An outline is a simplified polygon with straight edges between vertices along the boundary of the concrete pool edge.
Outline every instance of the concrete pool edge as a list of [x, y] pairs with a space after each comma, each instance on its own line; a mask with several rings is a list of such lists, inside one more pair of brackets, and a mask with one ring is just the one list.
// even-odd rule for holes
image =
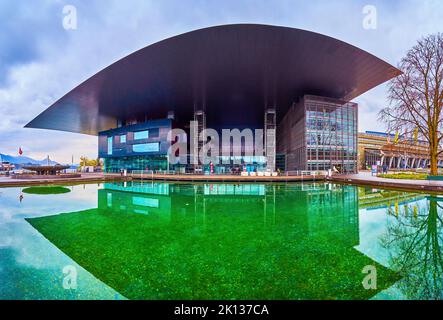
[[[377, 180], [368, 179], [355, 177], [343, 176], [334, 176], [326, 180], [330, 182], [362, 186], [375, 187], [385, 189], [390, 189], [406, 191], [417, 192], [424, 192], [437, 193], [439, 194], [443, 193], [443, 183], [432, 183], [426, 182], [422, 180], [418, 181], [410, 180], [401, 180], [387, 179], [377, 178]], [[394, 180], [392, 181], [386, 181], [388, 180]]]
[[116, 181], [146, 180], [165, 181], [171, 181], [175, 182], [179, 181], [186, 182], [242, 182], [246, 183], [275, 182], [302, 182], [325, 181], [325, 176], [286, 176], [268, 177], [250, 176], [246, 177], [242, 176], [226, 175], [208, 176], [210, 175], [177, 175], [155, 174], [154, 175], [146, 174], [142, 175], [136, 174], [125, 176], [104, 174], [100, 175], [89, 176], [85, 175], [80, 178], [62, 179], [47, 179], [17, 180], [11, 179], [0, 180], [0, 187], [15, 187], [37, 185], [62, 184], [75, 184], [101, 182]]
[[122, 176], [119, 174], [84, 174], [81, 178], [61, 179], [23, 180], [5, 179], [0, 180], [0, 188], [7, 187], [20, 187], [40, 185], [54, 185], [92, 183], [99, 183], [112, 181], [151, 180], [157, 181], [188, 182], [253, 183], [276, 183], [305, 182], [321, 182], [321, 181], [382, 188], [418, 192], [424, 192], [443, 193], [443, 181], [402, 180], [398, 180], [364, 176], [360, 174], [352, 175], [338, 175], [330, 177], [318, 176], [278, 176], [274, 177], [252, 176], [216, 175], [178, 175], [156, 174], [133, 174], [126, 176]]
[[300, 182], [325, 181], [325, 176], [311, 176], [313, 175], [305, 176], [251, 176], [229, 175], [186, 175], [148, 174], [141, 175], [137, 174], [134, 174], [129, 176], [134, 180], [146, 180], [169, 181], [199, 182], [240, 182], [244, 183], [275, 182]]

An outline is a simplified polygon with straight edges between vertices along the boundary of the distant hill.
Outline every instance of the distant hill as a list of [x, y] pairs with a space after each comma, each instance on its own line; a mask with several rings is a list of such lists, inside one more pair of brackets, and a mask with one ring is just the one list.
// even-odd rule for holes
[[[36, 160], [29, 157], [23, 156], [12, 156], [0, 153], [0, 157], [2, 161], [12, 163], [12, 164], [20, 166], [29, 164], [36, 165], [47, 165], [47, 161], [46, 159], [40, 160]], [[50, 160], [48, 165], [57, 165], [58, 163], [54, 161]]]

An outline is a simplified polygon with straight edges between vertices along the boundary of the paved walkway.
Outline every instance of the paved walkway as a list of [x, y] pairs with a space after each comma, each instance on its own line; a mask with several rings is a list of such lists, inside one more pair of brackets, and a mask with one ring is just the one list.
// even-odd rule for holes
[[393, 179], [381, 178], [374, 176], [372, 176], [370, 172], [361, 172], [357, 174], [334, 176], [328, 180], [332, 181], [362, 185], [375, 186], [379, 187], [400, 189], [416, 191], [425, 191], [436, 192], [440, 193], [443, 192], [443, 181], [416, 180], [402, 179]]

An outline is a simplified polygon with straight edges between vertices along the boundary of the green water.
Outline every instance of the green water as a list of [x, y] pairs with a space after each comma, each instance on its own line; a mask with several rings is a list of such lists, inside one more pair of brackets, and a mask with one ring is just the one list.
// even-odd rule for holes
[[[301, 299], [438, 299], [442, 297], [443, 271], [440, 245], [442, 240], [442, 211], [438, 197], [411, 193], [363, 188], [323, 183], [293, 184], [176, 184], [148, 182], [76, 186], [64, 193], [38, 192], [26, 193], [19, 188], [0, 189], [0, 298], [7, 299]], [[368, 266], [377, 272], [373, 288], [365, 288], [362, 283], [367, 275], [362, 269]], [[62, 270], [68, 266], [75, 271], [75, 289], [62, 286], [72, 274]]]

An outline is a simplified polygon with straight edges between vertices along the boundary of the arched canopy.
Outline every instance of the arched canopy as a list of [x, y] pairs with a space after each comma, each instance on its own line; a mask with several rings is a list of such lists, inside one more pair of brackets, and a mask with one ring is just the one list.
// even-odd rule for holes
[[60, 130], [95, 135], [102, 131], [115, 128], [118, 120], [166, 118], [168, 111], [174, 111], [179, 122], [185, 123], [191, 119], [195, 109], [206, 109], [208, 127], [263, 127], [263, 112], [266, 107], [276, 107], [279, 120], [293, 103], [306, 94], [349, 100], [400, 74], [399, 70], [378, 58], [358, 48], [333, 38], [312, 32], [284, 27], [248, 24], [214, 26], [170, 38], [148, 46], [120, 60], [91, 77], [60, 99], [29, 123], [25, 127]]

